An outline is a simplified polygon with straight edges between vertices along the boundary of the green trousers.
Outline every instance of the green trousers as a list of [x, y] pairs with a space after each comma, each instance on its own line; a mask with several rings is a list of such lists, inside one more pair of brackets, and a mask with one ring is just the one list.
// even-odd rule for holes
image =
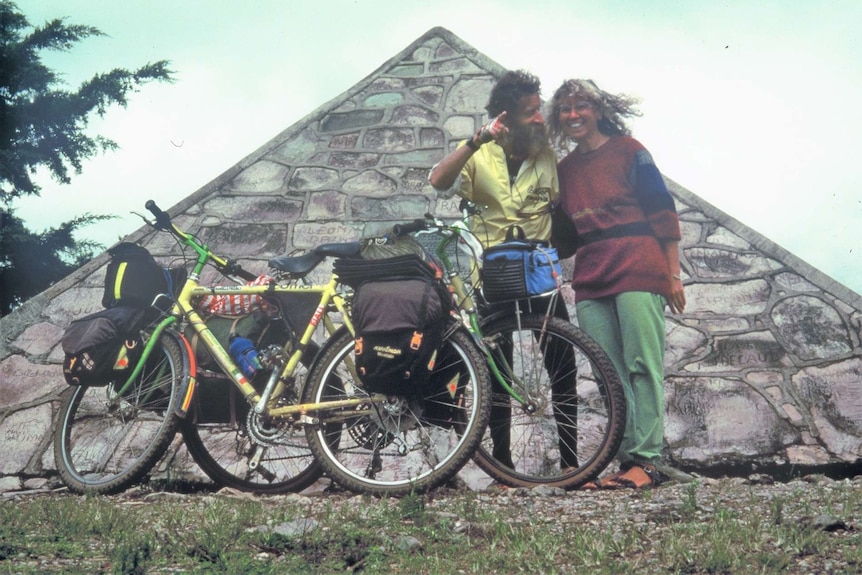
[[665, 299], [661, 296], [646, 292], [625, 292], [615, 296], [578, 302], [576, 307], [579, 326], [606, 351], [620, 375], [627, 403], [626, 431], [618, 456], [621, 461], [633, 460], [654, 462], [660, 457], [664, 439], [664, 412], [663, 365], [665, 341]]

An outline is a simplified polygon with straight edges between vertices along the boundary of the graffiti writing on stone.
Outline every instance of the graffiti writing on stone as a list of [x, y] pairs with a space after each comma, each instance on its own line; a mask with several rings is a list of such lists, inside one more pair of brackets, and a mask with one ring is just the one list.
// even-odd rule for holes
[[773, 340], [763, 339], [733, 338], [719, 339], [715, 342], [715, 349], [713, 353], [702, 361], [700, 367], [706, 371], [714, 371], [716, 367], [722, 370], [757, 367], [764, 367], [780, 365], [787, 363], [787, 357], [785, 351], [779, 343]]
[[37, 443], [41, 440], [45, 432], [44, 423], [37, 419], [31, 419], [18, 422], [13, 426], [7, 427], [3, 432], [4, 441], [7, 445], [12, 442], [19, 443]]
[[296, 247], [310, 248], [325, 243], [332, 243], [352, 241], [358, 239], [360, 233], [353, 227], [334, 222], [331, 223], [312, 224], [297, 225], [294, 233], [293, 242]]

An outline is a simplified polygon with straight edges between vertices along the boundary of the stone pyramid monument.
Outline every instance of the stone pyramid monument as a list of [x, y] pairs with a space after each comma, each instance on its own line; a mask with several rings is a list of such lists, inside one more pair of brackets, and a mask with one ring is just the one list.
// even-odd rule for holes
[[[667, 456], [678, 465], [704, 473], [765, 467], [858, 466], [862, 445], [862, 298], [669, 179], [683, 224], [682, 258], [689, 307], [684, 314], [668, 318], [666, 398]], [[457, 200], [438, 200], [426, 180], [430, 167], [482, 124], [488, 92], [504, 69], [445, 29], [435, 27], [343, 94], [326, 103], [196, 191], [168, 209], [180, 227], [198, 235], [217, 252], [241, 260], [246, 268], [263, 273], [269, 257], [325, 243], [375, 235], [396, 221], [410, 220], [429, 211], [445, 217], [457, 215]], [[0, 491], [42, 487], [56, 475], [52, 453], [52, 432], [60, 395], [66, 387], [61, 372], [60, 337], [71, 320], [99, 310], [107, 258], [104, 254], [0, 320], [0, 432], [5, 452], [0, 461]], [[144, 245], [166, 264], [180, 256], [170, 238], [144, 227], [124, 238]], [[176, 448], [161, 467], [189, 465]]]

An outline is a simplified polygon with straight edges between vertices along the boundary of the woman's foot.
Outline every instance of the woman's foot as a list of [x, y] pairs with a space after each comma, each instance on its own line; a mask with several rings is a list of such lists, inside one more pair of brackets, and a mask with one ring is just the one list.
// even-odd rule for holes
[[655, 465], [650, 463], [637, 463], [631, 462], [624, 466], [619, 473], [614, 476], [601, 480], [599, 488], [604, 489], [644, 489], [658, 486], [670, 480], [669, 477], [657, 469]]

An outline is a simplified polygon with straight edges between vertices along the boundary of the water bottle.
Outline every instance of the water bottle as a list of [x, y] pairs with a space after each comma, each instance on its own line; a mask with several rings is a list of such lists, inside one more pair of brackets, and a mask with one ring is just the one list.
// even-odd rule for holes
[[254, 377], [258, 370], [262, 369], [258, 351], [252, 341], [247, 338], [233, 334], [230, 338], [229, 352], [231, 356], [240, 368], [243, 374], [250, 379]]

